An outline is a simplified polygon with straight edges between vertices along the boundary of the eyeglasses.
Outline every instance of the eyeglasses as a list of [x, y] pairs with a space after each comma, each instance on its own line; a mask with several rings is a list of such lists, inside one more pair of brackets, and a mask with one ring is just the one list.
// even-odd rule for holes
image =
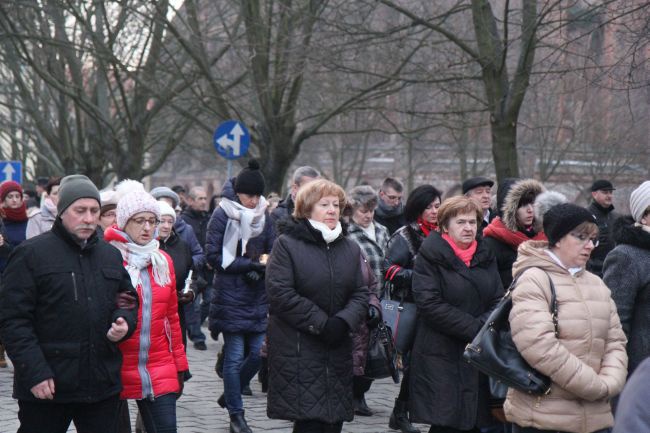
[[116, 212], [114, 211], [108, 211], [101, 215], [101, 217], [108, 217], [112, 218], [116, 217]]
[[583, 242], [583, 246], [585, 246], [590, 242], [593, 244], [594, 248], [598, 247], [599, 243], [599, 239], [597, 237], [593, 238], [584, 233], [577, 234], [575, 233], [570, 233], [573, 237]]
[[138, 219], [131, 219], [130, 221], [136, 225], [140, 227], [144, 227], [147, 223], [149, 226], [154, 227], [158, 226], [160, 222], [158, 219], [157, 219], [136, 218]]

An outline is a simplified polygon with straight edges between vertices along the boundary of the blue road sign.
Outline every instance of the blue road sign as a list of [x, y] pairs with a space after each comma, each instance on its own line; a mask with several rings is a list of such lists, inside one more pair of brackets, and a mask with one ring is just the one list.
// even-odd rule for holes
[[250, 143], [250, 135], [248, 130], [243, 123], [233, 120], [229, 120], [219, 125], [214, 134], [213, 140], [216, 151], [222, 156], [229, 160], [237, 159], [243, 156], [247, 153]]
[[0, 161], [0, 182], [10, 180], [20, 183], [22, 183], [22, 162], [18, 161]]

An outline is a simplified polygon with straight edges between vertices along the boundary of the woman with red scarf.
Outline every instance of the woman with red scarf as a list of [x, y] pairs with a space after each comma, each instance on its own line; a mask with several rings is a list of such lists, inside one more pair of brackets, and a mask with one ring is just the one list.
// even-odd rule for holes
[[28, 219], [25, 203], [23, 199], [23, 189], [17, 182], [11, 181], [4, 181], [0, 186], [0, 197], [2, 221], [5, 229], [0, 234], [0, 251], [2, 251], [0, 258], [0, 272], [4, 271], [9, 253], [16, 246], [26, 239], [26, 230]]
[[[441, 204], [441, 192], [431, 185], [421, 185], [413, 190], [408, 197], [405, 207], [404, 213], [407, 224], [396, 231], [388, 241], [384, 266], [387, 286], [392, 288], [388, 295], [394, 299], [403, 299], [408, 302], [413, 302], [411, 291], [412, 270], [417, 253], [424, 240], [432, 231], [436, 231], [438, 227], [438, 209]], [[408, 433], [419, 433], [418, 429], [411, 424], [408, 417], [409, 389], [409, 378], [408, 353], [403, 353], [402, 357], [404, 362], [404, 370], [399, 394], [389, 421], [389, 428]]]
[[[9, 254], [14, 248], [26, 239], [26, 229], [28, 220], [25, 203], [23, 199], [23, 191], [21, 186], [17, 182], [11, 181], [4, 181], [0, 186], [0, 215], [2, 219], [0, 226], [0, 274], [3, 272], [6, 266]], [[0, 368], [8, 367], [4, 354], [4, 347], [0, 342]]]
[[499, 187], [498, 197], [504, 197], [502, 203], [498, 204], [500, 214], [483, 231], [483, 236], [487, 245], [495, 254], [499, 271], [504, 288], [508, 288], [512, 280], [512, 267], [517, 257], [517, 250], [520, 244], [528, 240], [546, 240], [541, 224], [535, 217], [533, 206], [538, 195], [546, 191], [541, 183], [532, 179], [523, 179]]
[[413, 269], [412, 292], [418, 312], [415, 339], [411, 352], [410, 393], [409, 412], [413, 422], [432, 425], [428, 433], [480, 432], [481, 428], [494, 424], [489, 409], [489, 392], [488, 379], [463, 359], [464, 348], [475, 336], [503, 294], [502, 284], [497, 269], [494, 255], [481, 239], [475, 239], [484, 214], [476, 202], [469, 198], [461, 196], [448, 199], [443, 202], [438, 213], [439, 231], [431, 232], [421, 246]]

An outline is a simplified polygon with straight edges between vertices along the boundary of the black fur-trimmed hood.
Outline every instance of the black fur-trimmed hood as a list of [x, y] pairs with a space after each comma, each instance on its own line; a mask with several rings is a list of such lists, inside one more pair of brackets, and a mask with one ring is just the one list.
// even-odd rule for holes
[[[308, 221], [304, 219], [298, 219], [291, 217], [283, 218], [276, 222], [276, 230], [278, 235], [285, 235], [311, 243], [325, 243], [321, 233], [317, 230], [311, 227]], [[348, 224], [343, 220], [341, 220], [342, 232], [340, 237], [346, 237], [348, 233]]]
[[[536, 196], [537, 196], [546, 191], [544, 187], [539, 181], [532, 179], [523, 179], [513, 184], [506, 195], [502, 209], [502, 220], [507, 229], [514, 231], [518, 231], [519, 227], [517, 226], [516, 215], [517, 210], [522, 197], [531, 192]], [[534, 222], [534, 230], [538, 232], [542, 231], [542, 226], [536, 219]]]
[[614, 221], [612, 228], [612, 236], [616, 245], [625, 244], [637, 247], [646, 250], [650, 250], [650, 232], [645, 231], [642, 227], [636, 226], [632, 216], [626, 215], [628, 216], [621, 216]]

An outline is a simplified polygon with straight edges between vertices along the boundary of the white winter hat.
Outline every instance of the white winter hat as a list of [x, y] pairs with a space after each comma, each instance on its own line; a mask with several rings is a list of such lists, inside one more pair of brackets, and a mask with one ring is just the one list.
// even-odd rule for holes
[[162, 216], [164, 215], [171, 216], [174, 222], [176, 221], [177, 216], [175, 211], [167, 202], [160, 200], [159, 199], [158, 203], [160, 210], [160, 215]]
[[650, 206], [650, 181], [645, 181], [631, 193], [630, 200], [630, 210], [633, 217], [635, 221], [640, 223], [642, 219], [646, 209]]
[[119, 229], [123, 230], [130, 218], [134, 215], [143, 212], [150, 212], [154, 214], [158, 220], [160, 217], [160, 208], [157, 202], [152, 195], [143, 190], [136, 190], [128, 193], [119, 199], [116, 210], [117, 216], [117, 224]]

